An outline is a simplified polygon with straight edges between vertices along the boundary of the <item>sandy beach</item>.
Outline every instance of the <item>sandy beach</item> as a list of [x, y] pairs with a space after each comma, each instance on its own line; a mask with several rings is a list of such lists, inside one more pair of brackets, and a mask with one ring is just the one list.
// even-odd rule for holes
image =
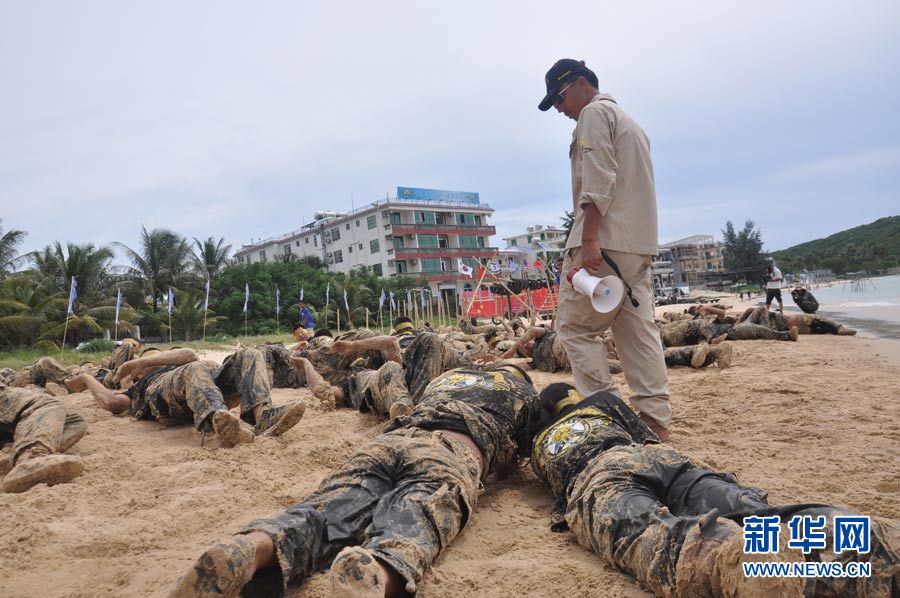
[[[136, 422], [101, 411], [86, 393], [65, 398], [84, 413], [90, 426], [88, 435], [70, 451], [85, 458], [85, 474], [73, 483], [49, 487], [41, 485], [21, 495], [0, 494], [0, 595], [8, 597], [163, 596], [206, 546], [257, 517], [278, 512], [298, 500], [366, 440], [380, 434], [384, 421], [345, 409], [322, 411], [307, 390], [273, 390], [276, 404], [299, 396], [310, 405], [301, 423], [281, 438], [261, 438], [251, 445], [225, 450], [201, 445], [200, 435], [190, 427], [163, 428], [152, 422]], [[672, 445], [716, 468], [736, 474], [743, 483], [768, 488], [771, 502], [824, 502], [842, 504], [872, 515], [900, 517], [900, 356], [876, 340], [862, 337], [802, 336], [799, 342], [752, 341], [735, 344], [733, 366], [724, 370], [669, 369], [674, 414]], [[593, 596], [648, 596], [631, 578], [606, 566], [598, 557], [577, 545], [571, 535], [549, 532], [550, 497], [527, 467], [509, 479], [489, 481], [470, 524], [424, 578], [419, 595], [424, 597], [479, 596], [503, 597], [580, 595]], [[294, 595], [324, 598], [329, 593], [325, 575], [317, 574]], [[538, 388], [567, 376], [537, 373], [534, 378]]]

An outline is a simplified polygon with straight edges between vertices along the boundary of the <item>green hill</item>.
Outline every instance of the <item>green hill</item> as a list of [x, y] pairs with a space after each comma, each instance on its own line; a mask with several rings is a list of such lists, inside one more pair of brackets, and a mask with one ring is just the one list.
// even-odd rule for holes
[[830, 269], [838, 274], [862, 270], [873, 272], [900, 266], [900, 215], [877, 219], [872, 223], [845, 230], [827, 237], [804, 243], [782, 250], [769, 253], [784, 272], [794, 272], [806, 269]]

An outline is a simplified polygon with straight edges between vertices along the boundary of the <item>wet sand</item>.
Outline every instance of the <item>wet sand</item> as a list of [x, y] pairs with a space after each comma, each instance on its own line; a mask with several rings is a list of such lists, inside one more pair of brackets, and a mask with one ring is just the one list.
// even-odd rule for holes
[[[0, 494], [0, 597], [162, 596], [206, 546], [255, 518], [281, 511], [315, 488], [324, 475], [341, 465], [361, 443], [379, 434], [385, 422], [348, 410], [322, 411], [307, 390], [273, 390], [276, 404], [301, 396], [310, 406], [302, 422], [281, 438], [266, 438], [230, 450], [201, 445], [199, 433], [189, 427], [162, 428], [153, 422], [136, 422], [101, 411], [85, 393], [64, 399], [84, 413], [90, 425], [88, 435], [70, 451], [85, 458], [85, 474], [69, 485], [39, 486], [21, 495]], [[674, 412], [672, 445], [722, 470], [735, 473], [743, 483], [768, 488], [771, 502], [827, 502], [845, 505], [868, 514], [900, 517], [900, 361], [886, 352], [878, 341], [860, 337], [802, 336], [800, 342], [752, 341], [735, 344], [733, 367], [724, 370], [679, 368], [669, 371]], [[549, 532], [551, 499], [527, 468], [501, 482], [490, 480], [469, 525], [420, 583], [420, 597], [648, 596], [631, 578], [605, 565], [597, 556], [575, 544], [571, 535]], [[294, 595], [323, 597], [329, 594], [325, 575], [317, 574]], [[539, 387], [568, 377], [538, 373], [533, 377]]]

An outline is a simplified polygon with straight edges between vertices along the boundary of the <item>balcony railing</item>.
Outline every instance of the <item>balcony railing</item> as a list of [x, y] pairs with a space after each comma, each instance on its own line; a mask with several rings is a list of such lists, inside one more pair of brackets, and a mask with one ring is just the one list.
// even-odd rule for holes
[[493, 225], [448, 224], [414, 223], [416, 224], [392, 224], [392, 234], [478, 234], [492, 236], [496, 234], [496, 229]]
[[473, 248], [426, 247], [424, 248], [408, 247], [403, 248], [396, 248], [396, 255], [395, 259], [427, 259], [441, 257], [489, 257], [499, 250], [495, 247]]

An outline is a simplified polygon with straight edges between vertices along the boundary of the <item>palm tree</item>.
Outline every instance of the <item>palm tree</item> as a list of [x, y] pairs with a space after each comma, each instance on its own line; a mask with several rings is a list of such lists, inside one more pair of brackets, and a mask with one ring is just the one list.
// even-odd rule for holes
[[195, 250], [192, 255], [196, 271], [205, 279], [213, 281], [221, 271], [229, 262], [229, 256], [231, 249], [231, 245], [226, 245], [223, 237], [216, 242], [212, 236], [203, 241], [194, 237], [194, 242]]
[[78, 297], [82, 303], [90, 304], [99, 299], [108, 277], [109, 262], [113, 259], [114, 255], [111, 249], [105, 246], [95, 248], [93, 244], [80, 245], [68, 242], [64, 251], [60, 241], [56, 241], [53, 246], [46, 246], [43, 250], [32, 254], [31, 259], [42, 280], [43, 285], [48, 293], [67, 293], [73, 275], [77, 281]]
[[55, 318], [65, 310], [66, 299], [58, 295], [49, 295], [34, 281], [32, 275], [24, 274], [14, 276], [0, 282], [0, 347], [7, 349], [19, 349], [33, 344], [48, 324], [56, 322]]
[[158, 311], [159, 302], [168, 286], [177, 286], [186, 272], [186, 266], [191, 252], [186, 240], [173, 232], [165, 229], [154, 229], [148, 232], [146, 227], [142, 226], [140, 253], [121, 243], [115, 244], [124, 249], [133, 266], [128, 269], [130, 277], [151, 297], [154, 312]]
[[[27, 233], [23, 231], [13, 229], [4, 233], [0, 224], [0, 281], [4, 278], [17, 266], [19, 262], [25, 256], [17, 256], [18, 247], [22, 242]], [[3, 219], [0, 219], [1, 224]]]
[[[176, 304], [172, 314], [173, 327], [176, 335], [187, 341], [195, 340], [201, 336], [203, 328], [203, 310], [204, 298], [187, 291], [178, 293]], [[215, 324], [228, 320], [222, 316], [216, 316], [213, 311], [207, 309], [207, 332], [211, 331]]]

